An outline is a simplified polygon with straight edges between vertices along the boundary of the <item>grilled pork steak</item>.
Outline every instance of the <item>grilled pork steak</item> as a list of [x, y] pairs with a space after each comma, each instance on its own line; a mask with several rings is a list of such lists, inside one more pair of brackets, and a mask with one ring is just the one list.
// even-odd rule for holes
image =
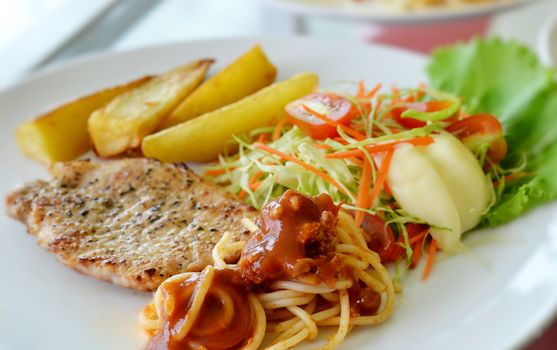
[[155, 290], [162, 281], [171, 276], [186, 271], [198, 271], [212, 262], [211, 250], [224, 232], [229, 231], [235, 240], [247, 239], [248, 232], [240, 222], [243, 217], [254, 219], [258, 213], [248, 205], [238, 201], [221, 187], [205, 181], [182, 164], [161, 163], [157, 161], [145, 159], [125, 159], [104, 162], [78, 161], [54, 164], [50, 170], [54, 178], [50, 181], [35, 181], [9, 194], [6, 200], [9, 215], [25, 223], [29, 232], [37, 237], [39, 244], [58, 256], [65, 264], [85, 274], [123, 286], [143, 290]]

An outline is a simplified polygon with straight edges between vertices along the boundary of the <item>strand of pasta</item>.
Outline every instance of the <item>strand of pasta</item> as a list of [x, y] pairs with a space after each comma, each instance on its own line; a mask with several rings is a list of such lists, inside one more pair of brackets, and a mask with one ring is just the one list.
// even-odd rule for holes
[[[362, 234], [362, 230], [357, 226], [354, 220], [351, 215], [344, 211], [339, 211], [338, 217], [341, 224], [339, 228], [348, 232], [355, 239], [354, 244], [362, 248], [367, 248], [367, 242]], [[342, 227], [346, 225], [346, 229]]]
[[313, 285], [296, 281], [286, 281], [281, 281], [273, 282], [270, 286], [271, 289], [285, 289], [307, 293], [322, 294], [334, 292], [335, 290], [342, 289], [346, 289], [352, 287], [352, 281], [348, 280], [342, 280], [336, 281], [334, 285], [330, 286], [324, 285]]
[[264, 309], [262, 305], [254, 295], [250, 293], [248, 297], [253, 310], [255, 315], [255, 322], [254, 331], [251, 337], [243, 348], [243, 350], [257, 350], [260, 346], [263, 341], [265, 335], [266, 329], [266, 317]]
[[349, 296], [346, 290], [339, 291], [340, 307], [341, 309], [339, 326], [337, 332], [334, 337], [330, 339], [328, 343], [323, 347], [319, 350], [328, 350], [336, 348], [342, 341], [346, 337], [350, 323], [350, 311]]
[[308, 295], [307, 294], [306, 292], [294, 290], [285, 289], [283, 290], [266, 293], [258, 294], [256, 295], [260, 302], [264, 303], [279, 300], [283, 300], [287, 298], [295, 298]]
[[[289, 320], [277, 325], [273, 331], [277, 333], [281, 333], [286, 331], [288, 329], [294, 329], [294, 333], [298, 332], [303, 327], [303, 323], [296, 319], [297, 318], [293, 318]], [[323, 321], [329, 318], [337, 315], [340, 311], [340, 306], [337, 304], [330, 308], [310, 315], [312, 320], [315, 322]]]
[[289, 306], [288, 309], [291, 312], [301, 320], [309, 331], [308, 337], [308, 341], [316, 338], [318, 332], [316, 323], [315, 322], [311, 317], [312, 316], [298, 306]]
[[152, 336], [156, 334], [161, 327], [161, 321], [157, 314], [155, 304], [152, 302], [145, 306], [141, 313], [140, 318], [140, 322], [144, 331], [148, 336]]
[[304, 305], [310, 302], [315, 298], [315, 294], [308, 294], [303, 296], [297, 297], [288, 298], [267, 302], [262, 302], [263, 307], [266, 309], [272, 309], [281, 308], [289, 306], [293, 306]]
[[273, 345], [267, 348], [266, 350], [279, 350], [288, 349], [293, 347], [306, 339], [309, 333], [309, 329], [305, 328], [295, 335], [287, 339]]
[[243, 248], [245, 241], [239, 241], [230, 243], [231, 234], [227, 230], [223, 235], [212, 250], [213, 266], [219, 269], [229, 268], [233, 268], [237, 265], [233, 264], [228, 264], [225, 262], [225, 258], [231, 255], [226, 253], [231, 252], [235, 253]]
[[248, 218], [242, 218], [241, 222], [252, 234], [256, 232], [259, 228], [253, 221]]

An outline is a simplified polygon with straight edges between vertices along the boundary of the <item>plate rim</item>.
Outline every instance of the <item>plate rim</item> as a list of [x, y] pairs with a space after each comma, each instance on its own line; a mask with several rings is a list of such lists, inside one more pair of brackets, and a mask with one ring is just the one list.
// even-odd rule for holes
[[409, 49], [378, 43], [363, 43], [355, 38], [348, 39], [311, 37], [310, 36], [291, 34], [278, 34], [274, 35], [250, 35], [225, 37], [201, 38], [181, 40], [173, 40], [161, 43], [153, 43], [130, 48], [112, 48], [96, 50], [58, 61], [35, 70], [28, 72], [12, 83], [0, 88], [0, 97], [27, 84], [32, 84], [35, 80], [44, 79], [51, 75], [59, 74], [63, 71], [72, 69], [81, 65], [86, 65], [94, 62], [98, 60], [104, 60], [121, 55], [136, 55], [143, 52], [179, 46], [186, 46], [191, 44], [210, 43], [215, 43], [227, 41], [248, 42], [258, 43], [272, 40], [318, 42], [328, 43], [335, 42], [344, 45], [349, 45], [378, 48], [382, 50], [391, 51], [392, 53], [401, 54], [412, 56], [416, 59], [426, 63], [429, 56]]

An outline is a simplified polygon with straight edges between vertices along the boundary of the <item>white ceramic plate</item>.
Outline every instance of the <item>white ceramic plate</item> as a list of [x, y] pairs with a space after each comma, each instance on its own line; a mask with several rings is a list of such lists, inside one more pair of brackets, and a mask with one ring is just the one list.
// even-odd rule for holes
[[[465, 241], [470, 247], [469, 254], [440, 259], [428, 283], [421, 283], [419, 276], [422, 265], [404, 278], [405, 292], [400, 296], [393, 317], [383, 325], [358, 329], [350, 334], [341, 349], [507, 349], [523, 343], [552, 316], [557, 305], [557, 203], [539, 208], [509, 225], [468, 235]], [[256, 42], [260, 42], [278, 67], [281, 79], [297, 72], [311, 70], [319, 73], [323, 82], [366, 79], [371, 83], [378, 82], [412, 86], [424, 81], [424, 57], [388, 48], [352, 43], [303, 39], [259, 39], [201, 41], [160, 46], [126, 52], [103, 54], [87, 58], [37, 76], [0, 94], [0, 156], [2, 160], [0, 175], [0, 193], [3, 197], [12, 187], [24, 181], [47, 176], [45, 167], [24, 158], [15, 145], [14, 128], [21, 122], [52, 106], [103, 87], [167, 69], [193, 59], [205, 56], [218, 58], [217, 70]], [[20, 223], [0, 214], [0, 264], [3, 268], [0, 286], [0, 350], [55, 349], [59, 350], [140, 349], [145, 340], [138, 326], [138, 312], [149, 299], [150, 295], [122, 288], [84, 276], [65, 267], [36, 243]]]
[[554, 15], [544, 24], [540, 33], [538, 41], [538, 52], [541, 60], [544, 64], [552, 66], [557, 67], [557, 15]]
[[444, 21], [472, 17], [485, 16], [511, 9], [537, 0], [499, 0], [481, 4], [426, 8], [413, 11], [407, 11], [386, 7], [377, 0], [363, 0], [359, 2], [352, 0], [265, 0], [268, 4], [292, 13], [313, 16], [321, 16], [393, 24], [407, 24], [438, 21]]

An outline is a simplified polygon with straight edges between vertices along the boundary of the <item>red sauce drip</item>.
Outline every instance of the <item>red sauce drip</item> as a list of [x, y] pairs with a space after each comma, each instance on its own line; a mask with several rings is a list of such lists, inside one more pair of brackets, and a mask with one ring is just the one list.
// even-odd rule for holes
[[[232, 270], [215, 270], [215, 276], [197, 319], [189, 333], [184, 339], [178, 341], [173, 337], [178, 331], [190, 306], [190, 302], [196, 285], [202, 275], [198, 274], [182, 282], [168, 283], [162, 287], [166, 297], [173, 297], [176, 303], [172, 313], [164, 323], [161, 332], [152, 338], [145, 350], [183, 350], [192, 349], [192, 343], [198, 344], [208, 349], [215, 350], [234, 349], [239, 347], [245, 340], [251, 336], [253, 329], [254, 316], [245, 289], [238, 273]], [[224, 308], [223, 301], [218, 297], [217, 291], [223, 292], [231, 298], [233, 306], [233, 315], [228, 321], [223, 318]]]
[[278, 199], [270, 203], [262, 209], [260, 229], [249, 238], [244, 247], [239, 264], [241, 272], [243, 278], [257, 284], [270, 280], [289, 279], [319, 269], [330, 273], [331, 269], [323, 266], [332, 260], [334, 253], [334, 229], [336, 225], [339, 207], [334, 204], [330, 196], [323, 194], [313, 197], [309, 197], [292, 190], [288, 190]]

